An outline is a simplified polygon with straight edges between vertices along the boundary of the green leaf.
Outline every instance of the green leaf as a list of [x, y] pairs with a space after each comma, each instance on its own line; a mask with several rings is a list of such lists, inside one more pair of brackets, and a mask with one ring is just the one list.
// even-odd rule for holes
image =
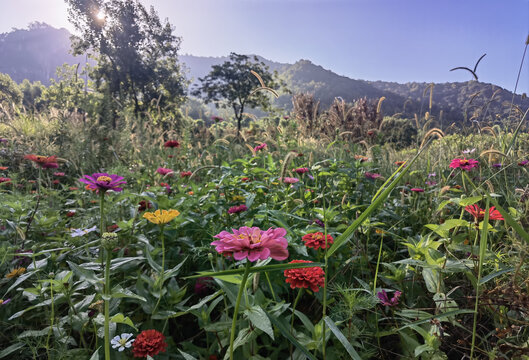
[[186, 258], [173, 268], [165, 271], [164, 274], [164, 280], [166, 280], [171, 277], [177, 274], [187, 259], [187, 256]]
[[8, 293], [17, 286], [34, 274], [39, 270], [35, 271], [34, 271], [24, 274], [16, 279], [16, 281], [9, 287], [5, 293], [7, 294]]
[[99, 352], [100, 346], [92, 355], [90, 359], [91, 360], [99, 360]]
[[[289, 269], [299, 268], [316, 267], [321, 267], [324, 265], [321, 263], [288, 263], [284, 264], [278, 264], [262, 266], [255, 266], [250, 268], [249, 273], [258, 273], [268, 271], [279, 271]], [[185, 277], [183, 279], [189, 279], [208, 276], [211, 277], [216, 277], [228, 275], [236, 275], [243, 274], [246, 269], [242, 268], [240, 269], [234, 269], [216, 272], [200, 272], [196, 275]]]
[[144, 302], [148, 301], [143, 297], [135, 294], [129, 290], [128, 289], [124, 289], [120, 286], [118, 285], [112, 289], [111, 293], [111, 297], [114, 298], [133, 298]]
[[159, 265], [154, 261], [148, 248], [146, 246], [145, 251], [145, 253], [147, 260], [148, 263], [155, 272], [160, 273], [162, 269], [160, 265]]
[[506, 273], [512, 272], [515, 268], [506, 268], [508, 269], [503, 269], [490, 274], [484, 277], [479, 281], [479, 285], [482, 285], [496, 277]]
[[182, 356], [183, 356], [185, 360], [197, 360], [196, 358], [189, 354], [179, 349], [178, 350]]
[[66, 261], [71, 269], [76, 275], [80, 277], [81, 280], [85, 280], [92, 284], [96, 284], [102, 282], [102, 279], [98, 278], [92, 270], [85, 269], [74, 263], [70, 261]]
[[327, 325], [332, 332], [344, 347], [351, 358], [351, 359], [358, 360], [362, 360], [358, 353], [356, 351], [352, 346], [351, 344], [335, 324], [333, 320], [329, 317], [327, 315], [324, 319], [324, 320]]
[[[3, 358], [20, 349], [24, 347], [25, 344], [23, 343], [15, 343], [4, 349], [0, 352], [0, 358]], [[10, 358], [14, 358], [16, 357], [12, 357]]]
[[138, 330], [134, 325], [130, 318], [129, 317], [125, 317], [122, 313], [118, 313], [111, 318], [110, 321], [116, 323], [120, 323], [128, 325], [138, 331]]
[[293, 335], [291, 334], [289, 329], [279, 321], [279, 320], [269, 313], [265, 311], [266, 314], [270, 320], [280, 331], [284, 337], [285, 337], [298, 349], [310, 360], [316, 360], [316, 359], [309, 351], [309, 350], [299, 343]]
[[517, 234], [521, 237], [528, 243], [529, 243], [529, 235], [513, 218], [507, 211], [500, 206], [495, 198], [489, 196], [490, 200], [494, 204], [495, 208], [499, 211], [504, 218], [507, 223], [515, 230]]
[[483, 196], [473, 196], [475, 197], [464, 198], [459, 200], [459, 205], [463, 207], [470, 205], [472, 205], [483, 199]]
[[267, 316], [263, 309], [259, 306], [253, 306], [243, 311], [248, 317], [253, 325], [267, 334], [274, 340], [274, 335], [272, 326], [270, 320]]
[[385, 185], [385, 184], [381, 187], [373, 199], [372, 202], [366, 210], [360, 214], [360, 215], [339, 237], [334, 240], [334, 244], [327, 250], [326, 258], [328, 258], [342, 246], [351, 239], [355, 231], [368, 217], [376, 209], [383, 203], [411, 167], [411, 165], [415, 162], [422, 152], [428, 146], [424, 146], [409, 163], [407, 163], [403, 170], [399, 173], [403, 165], [393, 173], [386, 183], [392, 178], [394, 178], [388, 186], [382, 191]]

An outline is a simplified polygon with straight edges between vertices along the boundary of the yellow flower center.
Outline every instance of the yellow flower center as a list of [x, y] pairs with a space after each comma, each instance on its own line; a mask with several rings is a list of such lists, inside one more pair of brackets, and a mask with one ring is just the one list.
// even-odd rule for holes
[[469, 160], [460, 160], [460, 165], [466, 166], [464, 165], [469, 165]]
[[106, 176], [99, 176], [97, 179], [98, 183], [99, 181], [104, 182], [110, 182], [113, 180], [110, 177]]

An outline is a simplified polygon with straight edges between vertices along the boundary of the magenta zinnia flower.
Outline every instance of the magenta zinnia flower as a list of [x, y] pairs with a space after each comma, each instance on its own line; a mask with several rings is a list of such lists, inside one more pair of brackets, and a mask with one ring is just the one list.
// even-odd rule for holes
[[410, 189], [412, 192], [416, 192], [420, 193], [424, 192], [424, 189], [420, 188], [412, 188]]
[[309, 172], [309, 169], [306, 167], [301, 167], [303, 168], [299, 168], [292, 170], [295, 172], [299, 174], [301, 174]]
[[104, 192], [108, 190], [119, 192], [123, 190], [119, 185], [126, 184], [123, 177], [114, 174], [100, 173], [95, 173], [91, 175], [83, 175], [83, 178], [78, 180], [83, 183], [88, 184], [87, 188], [91, 190], [100, 190]]
[[459, 168], [463, 170], [468, 171], [475, 167], [477, 167], [479, 163], [477, 160], [473, 159], [465, 159], [467, 158], [461, 159], [457, 158], [452, 160], [449, 167], [452, 168]]
[[387, 294], [385, 290], [381, 290], [383, 291], [377, 293], [377, 297], [378, 297], [382, 305], [393, 307], [398, 305], [399, 300], [402, 293], [400, 291], [396, 291], [390, 301]]
[[173, 171], [172, 169], [164, 168], [161, 167], [156, 170], [157, 173], [163, 176], [165, 176], [169, 174], [173, 173]]
[[248, 210], [247, 206], [244, 204], [242, 204], [242, 205], [230, 207], [228, 210], [228, 214], [239, 213]]
[[250, 261], [253, 262], [259, 259], [264, 260], [270, 258], [277, 260], [283, 260], [287, 259], [289, 254], [287, 249], [288, 243], [284, 237], [287, 233], [284, 228], [269, 229], [265, 231], [261, 230], [257, 227], [241, 227], [239, 230], [232, 229], [233, 233], [224, 231], [214, 236], [217, 240], [210, 244], [216, 246], [216, 251], [225, 256], [233, 256], [235, 260], [241, 260], [246, 258]]
[[255, 147], [254, 146], [254, 151], [256, 152], [264, 149], [268, 146], [267, 145], [266, 143], [263, 143], [259, 145]]

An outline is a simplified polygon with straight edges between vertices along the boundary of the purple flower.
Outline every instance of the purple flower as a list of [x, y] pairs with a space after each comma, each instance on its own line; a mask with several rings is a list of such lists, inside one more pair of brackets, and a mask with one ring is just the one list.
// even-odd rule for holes
[[88, 184], [88, 188], [92, 190], [100, 190], [104, 192], [111, 190], [117, 192], [121, 192], [123, 189], [118, 185], [127, 184], [123, 177], [114, 174], [102, 173], [95, 173], [91, 175], [83, 175], [83, 178], [78, 180], [83, 183]]
[[228, 210], [228, 214], [239, 213], [248, 210], [247, 206], [243, 204], [242, 205], [230, 207]]
[[429, 173], [428, 175], [429, 179], [431, 177], [435, 177], [436, 175], [435, 171], [434, 173]]
[[528, 164], [529, 162], [529, 160], [524, 160], [518, 163], [519, 166], [524, 166]]
[[0, 306], [2, 306], [8, 304], [10, 301], [11, 303], [11, 298], [9, 298], [5, 300], [0, 299]]
[[502, 166], [502, 164], [500, 163], [496, 163], [491, 165], [496, 168], [501, 168]]
[[289, 184], [293, 184], [299, 182], [299, 179], [290, 177], [286, 177], [282, 179], [284, 183]]
[[1, 138], [0, 139], [0, 143], [6, 143], [9, 141], [7, 139]]
[[261, 230], [257, 227], [242, 227], [239, 229], [232, 229], [233, 233], [224, 231], [214, 236], [217, 240], [210, 244], [214, 245], [217, 252], [225, 256], [232, 256], [236, 260], [242, 260], [246, 258], [251, 262], [258, 260], [265, 260], [269, 258], [281, 261], [287, 259], [289, 254], [287, 249], [288, 243], [284, 237], [287, 232], [284, 228], [269, 229], [265, 231]]
[[320, 226], [321, 227], [325, 227], [324, 223], [320, 220], [319, 219], [315, 219], [310, 223], [314, 223]]
[[429, 186], [434, 186], [438, 183], [435, 181], [426, 181], [425, 184]]
[[200, 297], [202, 297], [206, 295], [211, 292], [211, 284], [214, 278], [210, 277], [199, 277], [196, 281], [194, 288], [194, 293]]
[[387, 294], [384, 289], [382, 291], [377, 293], [377, 296], [380, 301], [381, 304], [387, 306], [393, 307], [398, 305], [399, 299], [402, 293], [400, 291], [396, 291], [390, 301]]

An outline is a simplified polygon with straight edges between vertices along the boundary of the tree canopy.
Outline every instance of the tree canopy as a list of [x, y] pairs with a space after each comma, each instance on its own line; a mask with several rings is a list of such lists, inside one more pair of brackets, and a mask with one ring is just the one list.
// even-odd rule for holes
[[173, 34], [173, 27], [168, 22], [162, 23], [152, 6], [149, 11], [137, 0], [112, 0], [108, 1], [96, 0], [67, 0], [69, 7], [69, 19], [80, 33], [79, 37], [73, 39], [74, 54], [91, 53], [97, 58], [97, 65], [92, 69], [90, 76], [95, 82], [98, 90], [118, 100], [123, 107], [131, 103], [136, 113], [146, 110], [153, 105], [164, 107], [168, 105], [178, 106], [185, 100], [186, 82], [177, 59], [181, 39]]
[[[262, 62], [254, 55], [253, 62], [249, 56], [231, 53], [228, 60], [222, 64], [212, 66], [211, 72], [203, 78], [199, 78], [201, 85], [193, 91], [193, 95], [203, 97], [206, 103], [214, 103], [217, 108], [232, 108], [237, 122], [238, 131], [240, 131], [245, 107], [253, 108], [260, 107], [266, 110], [271, 104], [269, 95], [261, 91], [255, 91], [264, 85], [269, 88], [273, 89], [278, 86], [274, 81], [273, 75], [269, 71], [268, 66]], [[263, 84], [250, 72], [253, 71], [259, 75], [262, 80]]]

